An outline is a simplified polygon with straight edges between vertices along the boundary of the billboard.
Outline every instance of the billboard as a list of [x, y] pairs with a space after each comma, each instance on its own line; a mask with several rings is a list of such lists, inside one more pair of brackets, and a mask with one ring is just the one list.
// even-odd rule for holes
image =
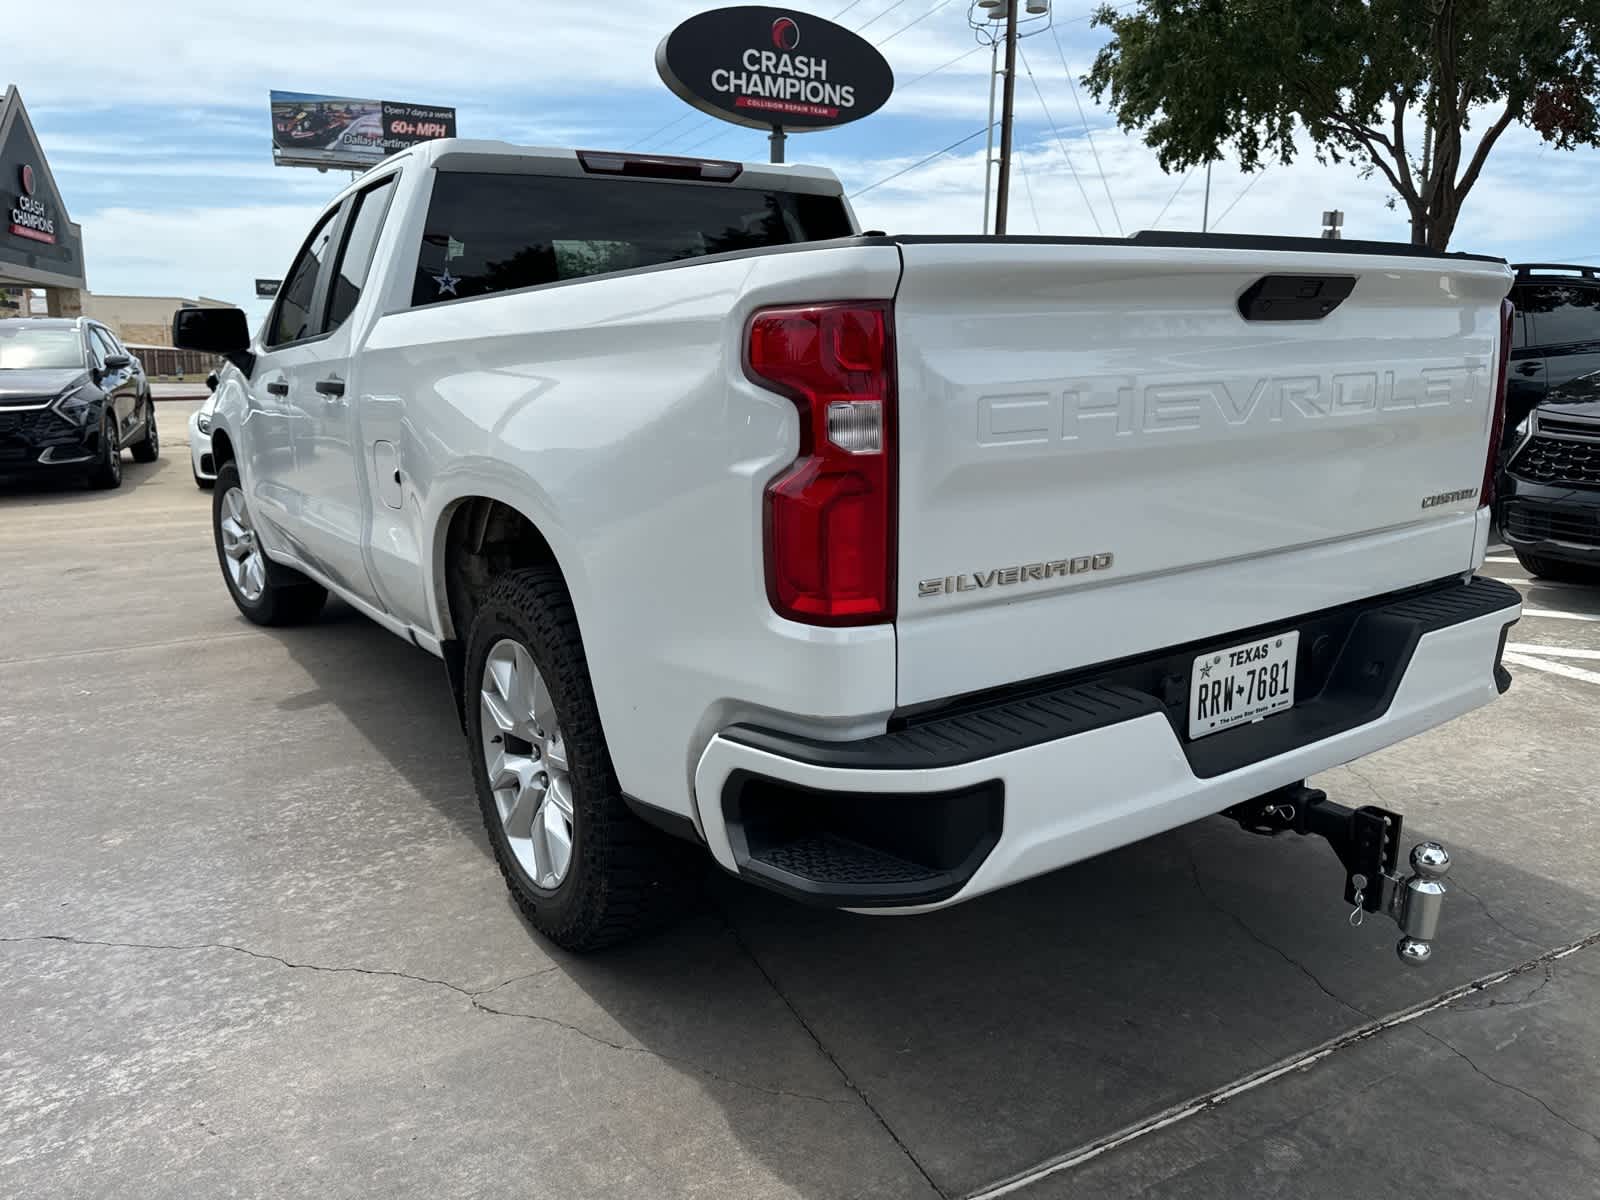
[[275, 279], [255, 278], [255, 293], [258, 298], [272, 298], [276, 296], [282, 285], [282, 279]]
[[405, 103], [311, 94], [271, 91], [270, 100], [273, 134], [273, 157], [276, 165], [331, 167], [365, 170], [388, 156], [427, 140], [456, 136], [455, 109]]

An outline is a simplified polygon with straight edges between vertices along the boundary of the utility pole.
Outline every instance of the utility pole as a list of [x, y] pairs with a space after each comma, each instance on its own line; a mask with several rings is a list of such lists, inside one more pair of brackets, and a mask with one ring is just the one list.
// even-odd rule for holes
[[1211, 188], [1212, 164], [1208, 162], [1206, 168], [1205, 186], [1204, 193], [1202, 227], [1202, 234], [1209, 231], [1209, 207]]
[[988, 124], [985, 158], [985, 184], [983, 224], [981, 231], [985, 236], [989, 233], [990, 223], [992, 188], [992, 177], [994, 165], [994, 139], [996, 88], [999, 68], [998, 64], [999, 40], [991, 42], [991, 69], [989, 95]]
[[1018, 38], [1018, 12], [1019, 0], [1006, 0], [1006, 32], [1005, 77], [1003, 94], [1000, 157], [996, 200], [995, 235], [1005, 235], [1007, 228], [1010, 174], [1012, 152], [1016, 65]]

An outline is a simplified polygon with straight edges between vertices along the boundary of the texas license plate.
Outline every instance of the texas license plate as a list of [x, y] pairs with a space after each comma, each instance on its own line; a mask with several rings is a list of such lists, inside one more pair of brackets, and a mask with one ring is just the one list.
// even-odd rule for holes
[[1291, 631], [1196, 657], [1192, 666], [1189, 713], [1189, 737], [1198, 738], [1244, 723], [1257, 721], [1293, 706], [1299, 631]]

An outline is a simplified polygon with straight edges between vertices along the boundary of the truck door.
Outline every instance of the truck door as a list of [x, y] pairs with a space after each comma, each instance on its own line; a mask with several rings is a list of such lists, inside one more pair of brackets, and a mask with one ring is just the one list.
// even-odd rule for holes
[[394, 186], [392, 175], [346, 200], [322, 248], [319, 280], [312, 293], [305, 333], [269, 365], [282, 368], [276, 386], [290, 438], [286, 467], [277, 475], [283, 502], [292, 514], [293, 533], [305, 561], [335, 584], [374, 606], [383, 607], [367, 571], [364, 549], [367, 505], [365, 476], [358, 458], [361, 442], [352, 355], [355, 325], [348, 320], [359, 298]]

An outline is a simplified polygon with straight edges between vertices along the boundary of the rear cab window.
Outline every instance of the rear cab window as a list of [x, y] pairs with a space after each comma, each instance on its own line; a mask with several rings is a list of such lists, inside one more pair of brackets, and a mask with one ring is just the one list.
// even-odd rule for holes
[[853, 235], [849, 216], [841, 197], [764, 189], [648, 180], [458, 172], [443, 172], [437, 177], [427, 216], [412, 297], [417, 306], [680, 261], [725, 252], [786, 246]]

